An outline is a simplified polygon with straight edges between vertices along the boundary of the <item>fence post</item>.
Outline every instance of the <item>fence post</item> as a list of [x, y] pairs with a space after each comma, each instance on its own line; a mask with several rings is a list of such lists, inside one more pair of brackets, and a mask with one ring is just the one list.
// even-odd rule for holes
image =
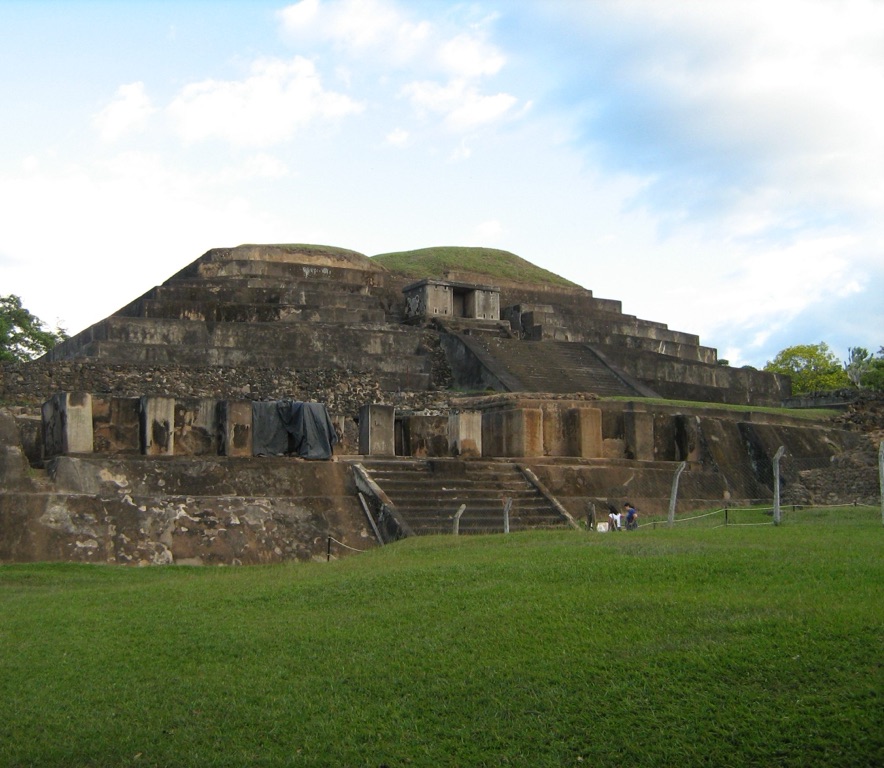
[[509, 535], [510, 531], [509, 515], [513, 503], [513, 499], [509, 497], [505, 499], [504, 506], [504, 533]]
[[459, 535], [459, 525], [460, 519], [463, 513], [466, 508], [466, 504], [461, 504], [460, 508], [459, 508], [454, 517], [453, 530], [453, 535]]
[[668, 525], [673, 527], [674, 523], [675, 510], [680, 476], [686, 466], [686, 462], [682, 461], [680, 464], [673, 478], [671, 490], [668, 514]]
[[884, 525], [884, 440], [879, 445], [878, 461], [879, 469], [879, 490], [881, 501], [882, 523]]
[[774, 481], [773, 519], [774, 525], [779, 525], [781, 521], [780, 498], [780, 461], [785, 452], [785, 446], [780, 446], [773, 458], [773, 483]]
[[596, 530], [597, 519], [596, 514], [596, 508], [594, 502], [589, 501], [586, 508], [587, 530]]

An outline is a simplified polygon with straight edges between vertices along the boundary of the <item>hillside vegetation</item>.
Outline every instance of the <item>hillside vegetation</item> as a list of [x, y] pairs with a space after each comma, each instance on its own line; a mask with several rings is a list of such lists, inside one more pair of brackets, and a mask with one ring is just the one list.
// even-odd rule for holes
[[405, 541], [336, 562], [241, 568], [119, 567], [56, 564], [0, 566], [0, 766], [551, 766], [849, 766], [883, 764], [884, 715], [878, 699], [881, 690], [882, 532], [880, 511], [848, 509], [787, 518], [785, 525], [705, 530], [642, 529], [633, 533], [541, 532], [481, 537], [431, 537]]
[[469, 272], [486, 275], [490, 278], [532, 284], [544, 284], [580, 288], [577, 284], [533, 264], [510, 252], [490, 248], [447, 246], [381, 254], [370, 258], [393, 272], [418, 279], [427, 277], [441, 279], [446, 271]]

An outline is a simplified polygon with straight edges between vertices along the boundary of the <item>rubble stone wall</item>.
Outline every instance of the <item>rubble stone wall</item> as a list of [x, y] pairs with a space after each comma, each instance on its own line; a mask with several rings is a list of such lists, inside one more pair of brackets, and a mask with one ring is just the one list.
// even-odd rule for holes
[[111, 394], [122, 397], [161, 396], [226, 399], [266, 400], [287, 398], [323, 402], [331, 412], [355, 416], [361, 405], [370, 402], [393, 402], [414, 408], [424, 408], [440, 399], [440, 393], [435, 391], [392, 393], [384, 391], [376, 375], [363, 371], [320, 369], [297, 370], [249, 366], [231, 367], [198, 367], [174, 365], [127, 365], [80, 361], [50, 362], [36, 361], [29, 363], [0, 365], [0, 403], [38, 406], [59, 391]]

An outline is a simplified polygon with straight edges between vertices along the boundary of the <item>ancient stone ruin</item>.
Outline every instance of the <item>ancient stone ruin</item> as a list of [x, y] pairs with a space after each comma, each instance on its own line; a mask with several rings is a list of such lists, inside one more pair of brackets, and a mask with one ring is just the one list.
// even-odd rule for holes
[[[65, 560], [118, 563], [251, 563], [340, 556], [411, 535], [579, 525], [590, 502], [600, 506], [627, 497], [647, 512], [659, 511], [668, 499], [674, 468], [685, 462], [680, 510], [767, 502], [773, 494], [770, 460], [781, 445], [795, 460], [782, 479], [785, 490], [850, 500], [877, 495], [873, 469], [859, 468], [847, 489], [827, 481], [826, 468], [869, 447], [858, 432], [758, 408], [779, 405], [791, 394], [787, 377], [717, 364], [716, 350], [700, 345], [698, 337], [622, 313], [621, 304], [580, 288], [459, 272], [415, 278], [355, 252], [326, 246], [248, 246], [210, 251], [157, 287], [34, 362], [0, 367], [0, 481], [0, 561]], [[292, 422], [309, 412], [328, 443], [320, 451]]]

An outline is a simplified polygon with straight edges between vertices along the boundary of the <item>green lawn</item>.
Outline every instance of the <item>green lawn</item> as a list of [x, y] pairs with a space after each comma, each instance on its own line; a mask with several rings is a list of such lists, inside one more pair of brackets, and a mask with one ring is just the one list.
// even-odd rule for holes
[[393, 272], [416, 278], [443, 278], [445, 271], [463, 271], [488, 275], [490, 279], [506, 279], [533, 284], [569, 287], [581, 287], [510, 252], [491, 248], [474, 247], [442, 246], [409, 251], [380, 254], [370, 257], [376, 262]]
[[662, 398], [641, 398], [637, 400], [634, 396], [607, 396], [600, 399], [607, 401], [638, 402], [644, 405], [658, 405], [670, 408], [682, 408], [731, 411], [737, 413], [762, 413], [787, 416], [793, 418], [814, 421], [828, 421], [842, 413], [836, 409], [816, 408], [792, 408], [761, 406], [678, 400]]
[[0, 766], [572, 766], [850, 766], [884, 764], [882, 691], [882, 549], [884, 534], [879, 511], [827, 512], [813, 524], [734, 528], [652, 529], [605, 535], [577, 531], [415, 539], [329, 564], [228, 568], [20, 565], [0, 567]]

